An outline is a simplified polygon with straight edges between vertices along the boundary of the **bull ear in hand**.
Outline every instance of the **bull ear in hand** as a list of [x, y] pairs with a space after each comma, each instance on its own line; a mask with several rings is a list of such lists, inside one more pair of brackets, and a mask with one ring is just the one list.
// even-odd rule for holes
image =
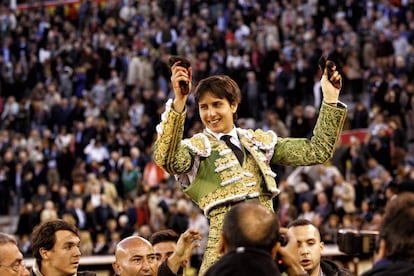
[[[180, 66], [188, 70], [191, 65], [190, 61], [184, 57], [180, 56], [176, 56], [174, 55], [169, 57], [169, 63], [170, 69], [175, 63], [180, 62], [176, 65], [179, 66]], [[182, 94], [185, 95], [189, 93], [189, 86], [188, 82], [184, 81], [180, 81], [179, 83], [181, 91]]]
[[180, 56], [173, 55], [169, 57], [169, 66], [172, 67], [175, 63], [179, 61], [180, 63], [177, 65], [183, 67], [187, 69], [191, 66], [191, 65], [190, 61], [187, 58]]
[[332, 61], [325, 58], [327, 57], [321, 56], [319, 60], [319, 66], [323, 74], [325, 74], [325, 68], [327, 71], [327, 76], [328, 80], [332, 83], [332, 85], [338, 89], [340, 89], [342, 85], [340, 79], [336, 81], [332, 81], [331, 79], [334, 71], [337, 70], [336, 64]]

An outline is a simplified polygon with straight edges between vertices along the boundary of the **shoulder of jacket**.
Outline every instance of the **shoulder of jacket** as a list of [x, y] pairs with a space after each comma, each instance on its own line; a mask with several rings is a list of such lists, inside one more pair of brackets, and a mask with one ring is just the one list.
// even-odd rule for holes
[[277, 136], [275, 132], [271, 130], [267, 131], [265, 131], [261, 129], [251, 130], [253, 129], [238, 129], [238, 133], [246, 138], [246, 139], [259, 148], [265, 150], [269, 150], [274, 149], [275, 146], [277, 142]]
[[207, 157], [210, 155], [211, 151], [211, 146], [210, 142], [208, 138], [205, 134], [201, 133], [197, 133], [199, 134], [195, 134], [192, 138], [182, 140], [182, 144], [195, 154], [200, 156], [203, 157]]

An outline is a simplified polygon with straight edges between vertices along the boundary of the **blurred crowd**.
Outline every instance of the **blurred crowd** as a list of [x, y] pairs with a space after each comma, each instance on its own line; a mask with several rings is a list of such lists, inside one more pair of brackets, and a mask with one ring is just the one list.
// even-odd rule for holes
[[[335, 243], [337, 230], [343, 228], [379, 230], [384, 204], [401, 190], [414, 188], [414, 160], [411, 146], [414, 140], [414, 0], [345, 1], [325, 0], [280, 1], [244, 0], [201, 1], [197, 0], [119, 0], [97, 1], [82, 0], [78, 6], [58, 4], [53, 9], [40, 7], [14, 11], [6, 4], [0, 5], [0, 215], [14, 214], [19, 216], [16, 232], [22, 252], [30, 255], [31, 230], [41, 221], [57, 217], [73, 221], [81, 231], [83, 254], [113, 254], [115, 245], [123, 238], [134, 233], [147, 238], [157, 230], [168, 228], [182, 234], [190, 225], [207, 234], [209, 224], [201, 211], [191, 203], [171, 176], [159, 169], [151, 159], [156, 127], [171, 92], [168, 59], [170, 55], [184, 55], [192, 61], [194, 84], [208, 75], [226, 74], [235, 79], [241, 88], [242, 100], [238, 113], [238, 125], [249, 128], [273, 129], [280, 137], [311, 137], [321, 100], [319, 57], [324, 55], [335, 62], [341, 70], [344, 79], [341, 97], [346, 98], [350, 111], [346, 126], [347, 130], [364, 129], [365, 137], [352, 136], [348, 144], [340, 144], [330, 164], [301, 168], [274, 167], [282, 193], [274, 201], [283, 226], [299, 216], [319, 224], [324, 241]], [[202, 130], [196, 107], [190, 100], [184, 136], [189, 136]], [[202, 246], [197, 255], [202, 256]]]

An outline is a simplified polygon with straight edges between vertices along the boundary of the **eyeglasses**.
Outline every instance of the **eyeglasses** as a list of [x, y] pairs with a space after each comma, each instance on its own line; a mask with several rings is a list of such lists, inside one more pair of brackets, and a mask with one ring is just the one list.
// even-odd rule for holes
[[15, 271], [16, 271], [16, 272], [21, 270], [25, 268], [26, 268], [26, 266], [24, 260], [19, 260], [10, 265], [1, 265], [0, 263], [0, 267], [5, 267], [10, 268]]

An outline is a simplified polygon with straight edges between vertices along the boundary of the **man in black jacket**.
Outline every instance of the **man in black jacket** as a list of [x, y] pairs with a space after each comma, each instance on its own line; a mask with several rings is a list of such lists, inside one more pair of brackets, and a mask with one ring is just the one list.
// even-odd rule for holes
[[414, 193], [410, 192], [404, 192], [388, 202], [385, 211], [380, 231], [380, 237], [378, 249], [375, 258], [377, 261], [372, 269], [364, 273], [363, 276], [397, 276], [414, 275], [414, 233], [413, 229], [414, 221]]
[[311, 222], [305, 219], [298, 219], [293, 221], [288, 225], [288, 229], [286, 235], [287, 243], [285, 247], [288, 251], [297, 256], [301, 265], [305, 269], [309, 276], [317, 276], [321, 275], [330, 276], [348, 276], [352, 275], [349, 271], [339, 266], [335, 263], [331, 261], [321, 259], [321, 254], [324, 248], [324, 244], [321, 240], [320, 232]]
[[216, 263], [207, 270], [205, 276], [225, 276], [236, 275], [241, 276], [246, 275], [276, 276], [281, 274], [275, 261], [276, 253], [280, 254], [284, 262], [288, 267], [288, 271], [289, 275], [307, 275], [300, 264], [295, 261], [293, 257], [280, 246], [279, 237], [280, 239], [279, 228], [280, 224], [277, 215], [258, 203], [250, 202], [246, 202], [235, 205], [225, 216], [219, 248], [220, 252], [224, 254]]

